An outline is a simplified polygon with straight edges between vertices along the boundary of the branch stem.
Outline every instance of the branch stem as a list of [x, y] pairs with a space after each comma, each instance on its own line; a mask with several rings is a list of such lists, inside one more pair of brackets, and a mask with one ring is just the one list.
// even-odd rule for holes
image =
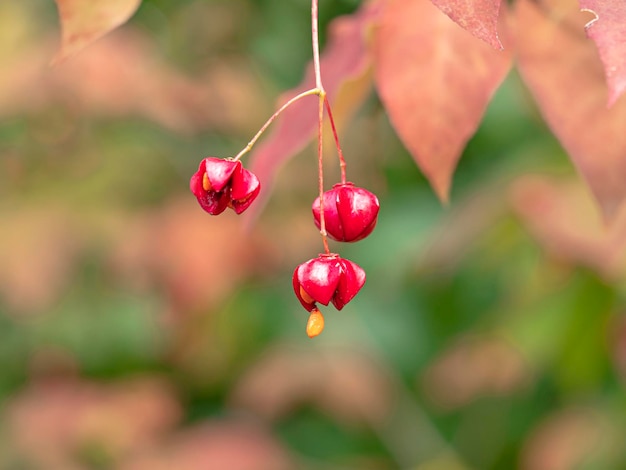
[[233, 161], [238, 161], [246, 154], [251, 151], [254, 145], [271, 124], [275, 121], [278, 116], [290, 106], [304, 97], [314, 95], [320, 95], [320, 88], [312, 88], [293, 97], [284, 104], [272, 115], [249, 142], [233, 159]]
[[311, 5], [311, 23], [312, 37], [313, 59], [316, 89], [318, 90], [318, 174], [319, 191], [320, 211], [320, 232], [324, 248], [326, 254], [330, 253], [327, 237], [324, 209], [324, 186], [323, 163], [323, 127], [324, 105], [326, 101], [326, 93], [323, 86], [321, 74], [319, 47], [318, 20], [318, 0], [312, 0]]
[[321, 75], [320, 58], [319, 48], [318, 19], [318, 0], [312, 0], [311, 14], [312, 20], [312, 37], [313, 59], [315, 74], [315, 80], [316, 86], [320, 91], [324, 91]]

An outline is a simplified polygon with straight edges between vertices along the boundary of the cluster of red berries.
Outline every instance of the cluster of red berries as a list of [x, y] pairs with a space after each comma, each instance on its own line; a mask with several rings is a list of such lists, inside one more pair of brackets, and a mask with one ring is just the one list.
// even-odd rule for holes
[[[317, 302], [326, 306], [331, 302], [340, 311], [363, 287], [366, 277], [364, 270], [352, 261], [342, 258], [337, 253], [325, 253], [298, 266], [293, 273], [293, 286], [295, 294], [302, 305], [310, 314], [307, 324], [307, 334], [311, 337], [317, 336], [324, 328], [324, 319], [318, 308]], [[228, 206], [238, 214], [246, 210], [258, 195], [260, 190], [259, 180], [253, 173], [243, 168], [239, 161], [209, 157], [202, 161], [197, 172], [191, 177], [190, 188], [203, 209], [213, 215], [221, 214]], [[323, 207], [319, 197], [313, 202], [312, 209], [315, 224], [320, 230], [322, 226], [321, 216], [323, 211], [325, 231], [334, 240], [344, 242], [355, 242], [368, 236], [375, 227], [379, 210], [379, 201], [373, 193], [346, 182], [337, 184], [330, 190], [323, 193]]]

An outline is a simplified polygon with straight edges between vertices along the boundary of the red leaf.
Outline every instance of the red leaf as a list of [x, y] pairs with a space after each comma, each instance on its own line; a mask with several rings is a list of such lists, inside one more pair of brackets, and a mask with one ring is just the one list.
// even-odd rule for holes
[[375, 60], [376, 82], [379, 93], [396, 131], [428, 179], [441, 200], [447, 201], [453, 171], [467, 141], [477, 129], [490, 98], [509, 70], [511, 58], [508, 53], [498, 52], [461, 29], [426, 0], [388, 0], [375, 39]]
[[[365, 95], [366, 87], [347, 87], [368, 75], [371, 63], [367, 47], [366, 29], [370, 26], [377, 14], [378, 9], [374, 3], [369, 3], [354, 15], [338, 18], [331, 24], [328, 44], [321, 57], [321, 67], [325, 90], [332, 106], [344, 91], [346, 95], [357, 90], [357, 96], [349, 96], [351, 102], [347, 105], [351, 112]], [[269, 136], [253, 152], [250, 162], [250, 170], [257, 174], [264, 188], [268, 188], [278, 168], [307, 145], [317, 130], [318, 103], [316, 98], [306, 97], [291, 106], [283, 112]], [[281, 104], [300, 93], [315, 87], [314, 71], [310, 63], [302, 83], [297, 87], [284, 93], [279, 100]], [[267, 198], [268, 191], [264, 190], [248, 214], [257, 214], [264, 204], [259, 201]], [[336, 121], [338, 116], [334, 112]]]
[[577, 168], [589, 185], [606, 218], [613, 217], [626, 196], [626, 100], [622, 99], [609, 109], [605, 108], [608, 94], [601, 63], [593, 43], [585, 38], [582, 32], [582, 17], [574, 0], [544, 2], [545, 12], [530, 0], [519, 0], [516, 9], [516, 38], [519, 57], [519, 68], [525, 82], [535, 96], [542, 113], [551, 129], [570, 155]]
[[588, 36], [595, 41], [598, 50], [605, 69], [606, 78], [609, 89], [609, 97], [608, 102], [609, 106], [613, 105], [617, 99], [626, 89], [626, 2], [622, 0], [579, 0], [581, 9], [593, 13], [596, 17], [585, 26]]
[[61, 61], [76, 53], [91, 43], [125, 22], [131, 17], [140, 5], [141, 0], [56, 0], [62, 27], [62, 45], [53, 62]]
[[430, 0], [436, 6], [454, 21], [473, 35], [489, 44], [495, 49], [502, 50], [503, 46], [499, 39], [497, 30], [499, 13], [501, 0]]

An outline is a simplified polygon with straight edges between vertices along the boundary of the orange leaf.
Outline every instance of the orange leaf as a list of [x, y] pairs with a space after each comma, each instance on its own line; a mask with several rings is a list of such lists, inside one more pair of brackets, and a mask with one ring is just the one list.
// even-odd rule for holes
[[62, 41], [61, 48], [54, 59], [53, 63], [61, 61], [75, 54], [91, 43], [127, 21], [139, 7], [141, 0], [56, 0], [62, 27]]
[[430, 0], [436, 6], [454, 21], [473, 35], [489, 44], [495, 49], [502, 50], [503, 47], [498, 36], [497, 26], [501, 0]]
[[426, 0], [388, 0], [375, 39], [375, 62], [376, 82], [379, 93], [396, 131], [428, 179], [441, 200], [447, 202], [452, 175], [465, 144], [477, 129], [490, 98], [509, 70], [511, 59], [510, 54], [496, 51], [455, 24]]
[[586, 39], [582, 31], [583, 18], [574, 0], [544, 2], [544, 11], [530, 0], [518, 0], [515, 14], [517, 48], [519, 56], [519, 68], [525, 82], [534, 95], [543, 115], [551, 129], [570, 155], [577, 168], [589, 185], [606, 218], [614, 218], [626, 195], [626, 99], [619, 100], [608, 110], [606, 106], [608, 93], [601, 63], [593, 43]]
[[617, 99], [626, 89], [626, 3], [622, 0], [580, 0], [580, 7], [584, 10], [594, 14], [595, 18], [585, 26], [588, 36], [594, 40], [605, 68], [606, 79], [609, 89], [609, 105], [614, 104]]
[[[349, 115], [363, 99], [370, 87], [364, 87], [360, 82], [362, 78], [367, 77], [371, 64], [371, 59], [368, 53], [366, 37], [366, 30], [373, 22], [378, 10], [375, 3], [369, 3], [355, 14], [338, 18], [331, 23], [328, 43], [321, 57], [321, 67], [325, 90], [332, 106], [339, 100], [343, 102], [342, 110]], [[269, 136], [253, 152], [250, 162], [250, 169], [258, 176], [265, 188], [268, 188], [278, 168], [287, 160], [303, 149], [312, 138], [317, 129], [318, 109], [317, 99], [313, 97], [306, 97], [291, 106], [283, 112]], [[299, 86], [284, 93], [279, 100], [281, 104], [300, 93], [315, 87], [314, 69], [310, 63], [303, 81]], [[263, 205], [258, 199], [250, 213], [253, 217]], [[347, 100], [343, 100], [343, 95], [359, 92], [359, 97], [352, 96]], [[267, 196], [267, 191], [262, 191], [260, 199]], [[351, 83], [358, 85], [350, 88]], [[338, 121], [341, 116], [334, 116]]]

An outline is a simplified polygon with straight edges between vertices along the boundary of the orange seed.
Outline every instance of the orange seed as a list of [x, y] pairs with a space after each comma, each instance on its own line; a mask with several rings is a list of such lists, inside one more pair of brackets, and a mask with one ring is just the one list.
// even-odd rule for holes
[[207, 191], [211, 191], [212, 187], [211, 183], [206, 172], [205, 174], [204, 172], [202, 184], [204, 190]]
[[307, 323], [306, 330], [307, 334], [310, 338], [314, 338], [322, 332], [324, 328], [324, 317], [318, 309], [314, 309], [310, 314]]
[[303, 301], [308, 304], [312, 304], [316, 301], [302, 288], [304, 287], [300, 286], [300, 295]]

